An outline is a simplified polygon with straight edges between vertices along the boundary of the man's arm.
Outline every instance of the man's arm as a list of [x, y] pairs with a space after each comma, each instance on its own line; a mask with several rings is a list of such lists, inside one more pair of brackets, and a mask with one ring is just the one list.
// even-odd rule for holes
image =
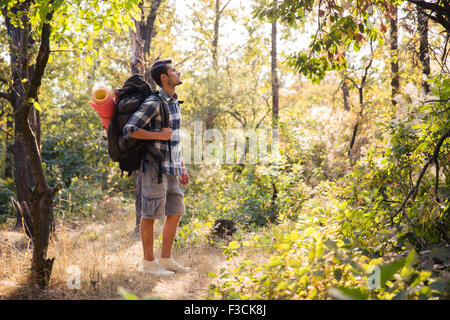
[[182, 173], [180, 177], [181, 179], [181, 183], [182, 185], [186, 185], [189, 184], [189, 175], [186, 168], [185, 167], [183, 159], [181, 157], [181, 161]]
[[156, 131], [151, 131], [143, 129], [146, 125], [148, 125], [152, 119], [159, 115], [159, 103], [153, 99], [149, 98], [142, 103], [137, 112], [132, 115], [123, 129], [123, 134], [126, 139], [131, 138], [147, 140], [167, 140], [171, 139], [172, 131], [170, 128], [163, 128], [160, 132]]
[[164, 128], [159, 132], [150, 131], [140, 128], [135, 131], [129, 135], [131, 138], [147, 140], [171, 140], [172, 130], [171, 128]]

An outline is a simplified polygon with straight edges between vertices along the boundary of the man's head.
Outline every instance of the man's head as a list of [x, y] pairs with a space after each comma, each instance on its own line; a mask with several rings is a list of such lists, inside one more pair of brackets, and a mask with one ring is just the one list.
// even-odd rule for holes
[[171, 59], [166, 59], [162, 60], [159, 60], [153, 63], [150, 72], [152, 79], [161, 87], [167, 85], [175, 87], [180, 84], [182, 84], [182, 80], [180, 78], [181, 72], [178, 71], [174, 66]]

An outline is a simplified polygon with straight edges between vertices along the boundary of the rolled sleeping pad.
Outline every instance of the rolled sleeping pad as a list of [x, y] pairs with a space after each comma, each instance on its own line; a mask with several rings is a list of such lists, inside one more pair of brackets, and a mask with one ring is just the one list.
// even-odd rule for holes
[[105, 88], [97, 88], [93, 89], [92, 98], [92, 102], [90, 101], [91, 106], [96, 110], [99, 115], [101, 119], [102, 126], [104, 127], [106, 131], [109, 124], [114, 114], [114, 100], [109, 90]]

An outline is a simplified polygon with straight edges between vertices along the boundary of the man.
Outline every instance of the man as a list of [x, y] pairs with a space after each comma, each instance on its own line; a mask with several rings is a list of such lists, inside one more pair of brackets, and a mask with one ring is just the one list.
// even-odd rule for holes
[[[154, 147], [164, 155], [164, 160], [161, 167], [162, 171], [162, 180], [158, 181], [159, 166], [148, 153], [142, 164], [140, 170], [142, 182], [142, 207], [140, 229], [144, 255], [143, 266], [144, 272], [159, 275], [169, 275], [175, 272], [188, 271], [190, 267], [184, 267], [171, 258], [172, 247], [180, 218], [185, 212], [184, 195], [180, 187], [179, 176], [182, 185], [189, 184], [189, 177], [181, 156], [180, 135], [181, 119], [180, 110], [175, 87], [183, 83], [180, 78], [181, 73], [177, 70], [170, 59], [156, 61], [152, 66], [150, 73], [153, 79], [160, 87], [159, 94], [167, 103], [169, 111], [169, 120], [170, 128], [161, 128], [162, 122], [160, 108], [162, 108], [160, 100], [155, 96], [151, 96], [143, 102], [139, 109], [129, 120], [125, 126], [123, 132], [126, 138], [150, 140]], [[163, 227], [161, 258], [156, 260], [153, 251], [154, 229], [154, 219], [166, 219]]]

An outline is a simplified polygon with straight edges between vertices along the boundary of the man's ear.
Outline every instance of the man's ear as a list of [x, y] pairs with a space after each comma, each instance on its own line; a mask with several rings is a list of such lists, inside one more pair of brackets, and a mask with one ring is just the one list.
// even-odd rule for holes
[[162, 73], [160, 77], [161, 79], [161, 83], [163, 80], [164, 78], [167, 82], [168, 78], [168, 75], [167, 75], [163, 73]]

